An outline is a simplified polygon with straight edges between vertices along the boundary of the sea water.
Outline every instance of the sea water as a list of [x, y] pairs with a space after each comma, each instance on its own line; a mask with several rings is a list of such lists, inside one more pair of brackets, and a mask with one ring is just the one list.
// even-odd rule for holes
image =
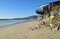
[[20, 23], [25, 21], [27, 20], [4, 20], [0, 21], [0, 27], [13, 24], [18, 23]]

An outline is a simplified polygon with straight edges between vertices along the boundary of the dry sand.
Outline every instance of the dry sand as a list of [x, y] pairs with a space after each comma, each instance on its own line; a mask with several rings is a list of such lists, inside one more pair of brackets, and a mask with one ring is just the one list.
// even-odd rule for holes
[[37, 25], [37, 21], [31, 21], [27, 22], [19, 24], [10, 25], [7, 27], [0, 28], [0, 39], [60, 39], [60, 32], [59, 31], [55, 31], [51, 30], [48, 28], [41, 28], [33, 30], [29, 29], [32, 27], [35, 27]]

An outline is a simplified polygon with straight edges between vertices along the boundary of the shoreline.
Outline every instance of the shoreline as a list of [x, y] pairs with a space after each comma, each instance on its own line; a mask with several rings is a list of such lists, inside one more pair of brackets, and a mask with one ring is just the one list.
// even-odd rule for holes
[[37, 19], [32, 19], [34, 20], [28, 20], [21, 22], [11, 24], [2, 26], [0, 26], [0, 28], [8, 27], [11, 26], [21, 24], [32, 21], [37, 21]]

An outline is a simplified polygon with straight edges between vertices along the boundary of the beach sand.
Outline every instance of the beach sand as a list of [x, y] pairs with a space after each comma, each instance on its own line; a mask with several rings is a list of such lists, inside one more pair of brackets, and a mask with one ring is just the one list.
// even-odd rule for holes
[[0, 39], [60, 39], [60, 32], [59, 31], [55, 31], [51, 30], [48, 28], [41, 28], [32, 30], [31, 28], [34, 27], [36, 27], [37, 23], [37, 21], [28, 21], [30, 22], [26, 22], [18, 24], [11, 25], [4, 27], [0, 28]]

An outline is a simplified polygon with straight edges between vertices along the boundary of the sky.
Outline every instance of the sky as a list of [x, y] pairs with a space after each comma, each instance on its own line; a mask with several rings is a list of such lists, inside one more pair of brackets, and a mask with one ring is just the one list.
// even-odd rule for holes
[[52, 1], [50, 0], [0, 0], [0, 18], [19, 18], [26, 17], [34, 15], [38, 15], [36, 13], [36, 8], [40, 5], [50, 2]]

